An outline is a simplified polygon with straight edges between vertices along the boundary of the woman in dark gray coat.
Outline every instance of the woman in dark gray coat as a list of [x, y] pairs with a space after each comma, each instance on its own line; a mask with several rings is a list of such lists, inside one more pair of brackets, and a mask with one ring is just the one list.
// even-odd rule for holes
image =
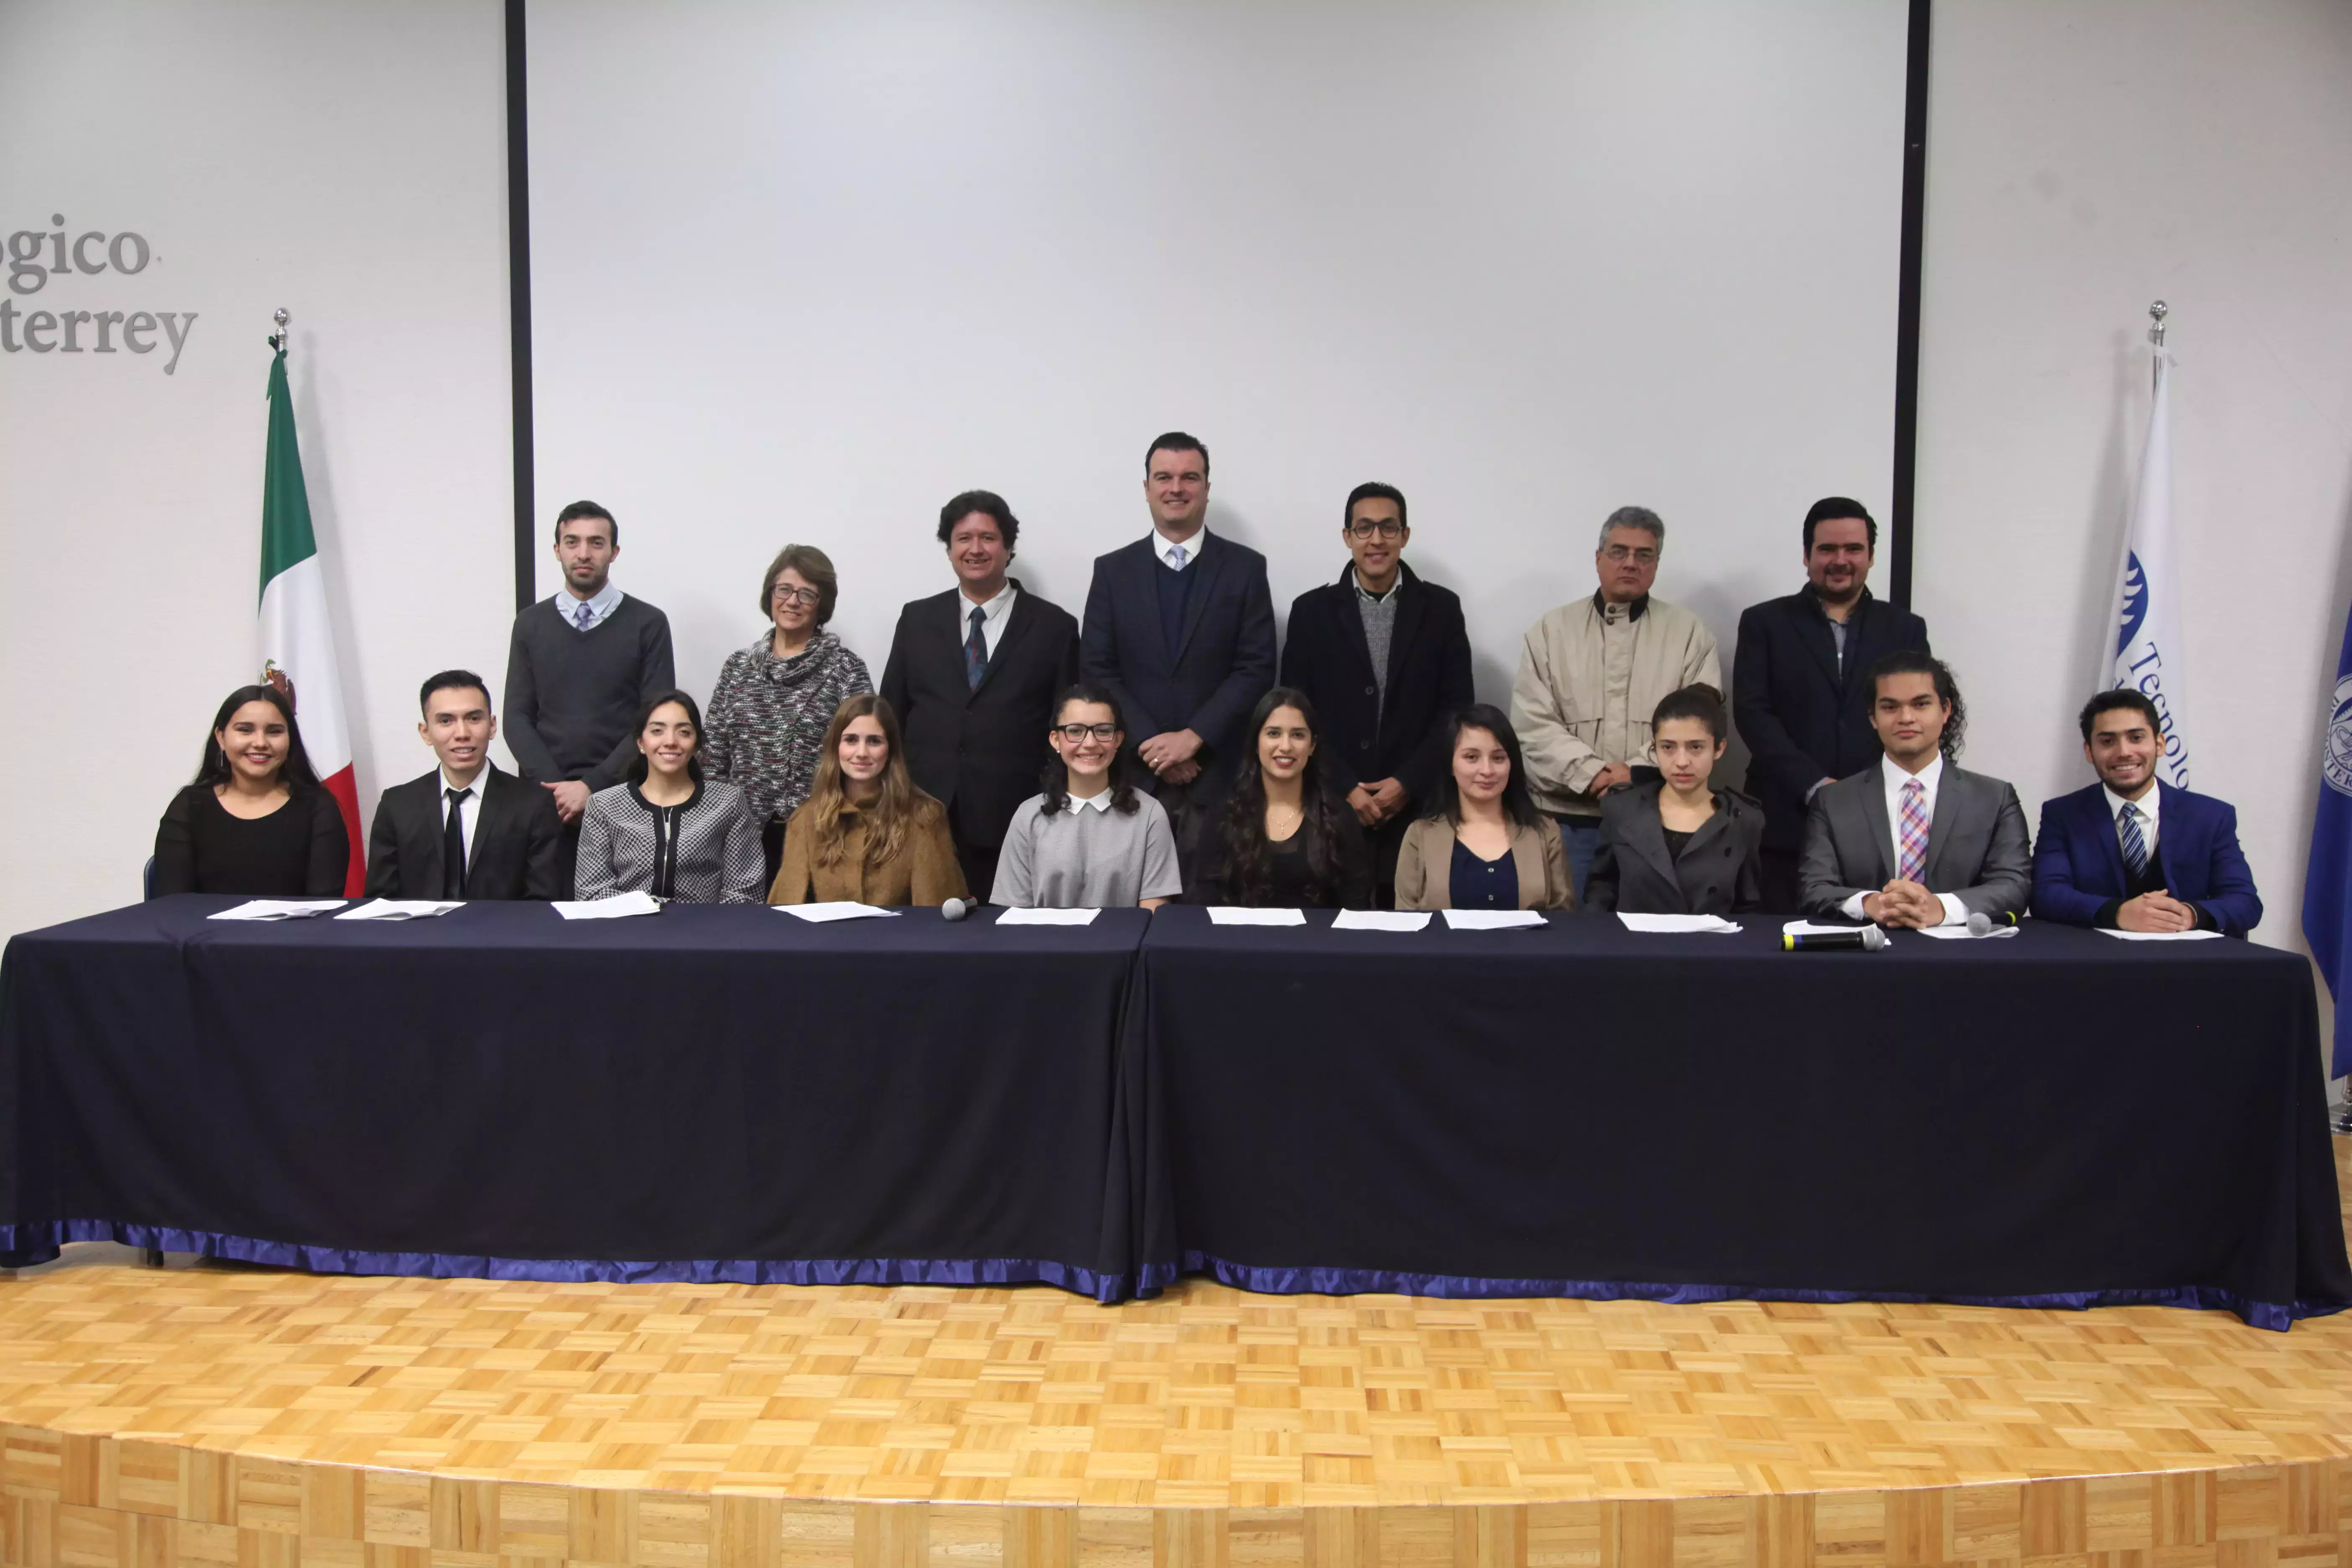
[[1587, 903], [1592, 909], [1633, 913], [1689, 913], [1726, 917], [1758, 909], [1763, 814], [1757, 803], [1733, 791], [1710, 787], [1711, 770], [1724, 753], [1727, 724], [1723, 700], [1712, 686], [1694, 684], [1669, 694], [1654, 710], [1653, 738], [1659, 778], [1612, 791], [1602, 801], [1601, 831], [1588, 884]]

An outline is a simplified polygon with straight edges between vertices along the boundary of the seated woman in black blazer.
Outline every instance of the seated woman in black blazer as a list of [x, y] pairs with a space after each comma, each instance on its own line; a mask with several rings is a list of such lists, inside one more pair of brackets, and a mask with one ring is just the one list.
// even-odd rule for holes
[[1328, 786], [1316, 759], [1317, 720], [1311, 701], [1298, 690], [1276, 687], [1258, 701], [1247, 731], [1254, 739], [1255, 757], [1244, 761], [1222, 808], [1189, 813], [1183, 863], [1187, 901], [1196, 904], [1278, 908], [1328, 907], [1368, 909], [1372, 903], [1371, 863], [1360, 826], [1343, 800]]
[[303, 749], [290, 705], [275, 687], [260, 683], [232, 691], [216, 714], [198, 776], [174, 796], [160, 822], [154, 847], [154, 886], [157, 895], [193, 892], [263, 897], [336, 897], [343, 895], [350, 867], [350, 840], [338, 802], [319, 782]]
[[1761, 806], [1734, 791], [1710, 789], [1710, 771], [1725, 752], [1727, 721], [1723, 699], [1713, 687], [1696, 683], [1667, 695], [1653, 712], [1653, 742], [1660, 778], [1612, 791], [1602, 801], [1601, 831], [1588, 884], [1587, 904], [1593, 909], [1634, 913], [1691, 913], [1724, 917], [1759, 906], [1760, 842], [1764, 826]]

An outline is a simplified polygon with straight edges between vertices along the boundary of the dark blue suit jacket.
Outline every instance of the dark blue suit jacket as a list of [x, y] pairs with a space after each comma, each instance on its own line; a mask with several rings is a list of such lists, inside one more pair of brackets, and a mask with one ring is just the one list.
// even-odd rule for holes
[[[1171, 662], [1161, 625], [1156, 574], [1170, 570], [1155, 554], [1156, 533], [1097, 558], [1084, 613], [1081, 659], [1084, 677], [1109, 688], [1119, 700], [1130, 749], [1154, 735], [1190, 728], [1202, 737], [1202, 782], [1228, 775], [1245, 750], [1243, 731], [1256, 700], [1276, 682], [1276, 635], [1265, 557], [1211, 531], [1186, 571], [1199, 574], [1190, 588], [1177, 657]], [[1138, 782], [1151, 788], [1150, 770], [1141, 769]]]
[[1880, 657], [1902, 649], [1928, 650], [1927, 627], [1921, 618], [1867, 595], [1851, 615], [1847, 655], [1841, 668], [1830, 621], [1808, 589], [1751, 606], [1740, 617], [1734, 663], [1731, 695], [1735, 722], [1750, 753], [1747, 789], [1765, 809], [1765, 847], [1795, 852], [1804, 844], [1808, 791], [1822, 779], [1843, 779], [1877, 763], [1882, 749], [1868, 717], [1874, 694], [1868, 672]]
[[[2102, 786], [2097, 784], [2044, 803], [2035, 857], [2032, 913], [2037, 918], [2080, 925], [2114, 927], [2116, 906], [2126, 898], [2127, 880], [2115, 820], [2108, 811]], [[2159, 783], [2158, 858], [2169, 896], [2198, 906], [2227, 934], [2243, 937], [2260, 921], [2263, 910], [2237, 837], [2234, 807], [2220, 800]]]

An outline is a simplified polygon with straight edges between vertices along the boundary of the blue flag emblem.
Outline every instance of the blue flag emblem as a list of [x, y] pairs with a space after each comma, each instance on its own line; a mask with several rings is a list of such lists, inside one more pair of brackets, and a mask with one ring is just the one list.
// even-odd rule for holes
[[2146, 618], [2149, 602], [2148, 586], [2137, 552], [2127, 554], [2119, 618], [2120, 627], [2116, 650], [2119, 656], [2133, 645]]
[[2302, 924], [2314, 959], [2336, 1002], [2332, 1077], [2352, 1073], [2352, 616], [2348, 618], [2322, 746], [2321, 769], [2323, 787], [2319, 792], [2307, 866]]

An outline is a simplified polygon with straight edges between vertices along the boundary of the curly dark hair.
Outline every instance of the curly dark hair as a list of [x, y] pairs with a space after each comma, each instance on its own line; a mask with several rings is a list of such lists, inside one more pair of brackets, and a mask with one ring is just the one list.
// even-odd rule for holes
[[[1274, 897], [1272, 851], [1265, 831], [1265, 794], [1263, 773], [1256, 757], [1256, 742], [1275, 710], [1287, 706], [1299, 711], [1311, 735], [1320, 736], [1315, 706], [1302, 690], [1278, 686], [1269, 690], [1255, 707], [1247, 729], [1249, 751], [1242, 760], [1219, 826], [1220, 851], [1213, 877], [1232, 902], [1249, 907]], [[1317, 907], [1336, 901], [1349, 883], [1354, 856], [1360, 851], [1360, 837], [1345, 832], [1345, 803], [1326, 785], [1318, 753], [1310, 754], [1301, 774], [1303, 819], [1299, 831], [1309, 879], [1308, 900]]]
[[1872, 667], [1871, 675], [1874, 692], [1879, 680], [1891, 675], [1916, 674], [1931, 676], [1937, 697], [1950, 708], [1940, 739], [1940, 751], [1947, 761], [1956, 761], [1964, 744], [1968, 712], [1949, 668], [1941, 660], [1921, 650], [1906, 649], [1885, 655]]
[[[1114, 723], [1123, 734], [1126, 728], [1120, 705], [1108, 688], [1094, 682], [1080, 681], [1065, 688], [1055, 698], [1051, 710], [1057, 726], [1066, 707], [1073, 703], [1100, 704], [1111, 710]], [[1115, 753], [1108, 773], [1111, 791], [1110, 809], [1123, 816], [1130, 816], [1139, 809], [1126, 749], [1123, 743]], [[1043, 797], [1041, 814], [1049, 817], [1069, 806], [1067, 766], [1056, 755], [1046, 763], [1041, 776]]]

